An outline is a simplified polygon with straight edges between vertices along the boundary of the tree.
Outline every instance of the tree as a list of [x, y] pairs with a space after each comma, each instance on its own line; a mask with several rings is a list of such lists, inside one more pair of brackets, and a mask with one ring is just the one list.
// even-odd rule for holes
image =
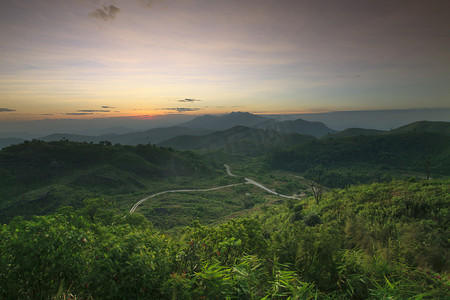
[[108, 200], [102, 197], [98, 197], [94, 198], [88, 198], [83, 201], [84, 206], [81, 210], [81, 214], [88, 217], [92, 221], [93, 221], [100, 216], [99, 215], [112, 207], [112, 203]]
[[425, 153], [422, 157], [423, 162], [424, 162], [426, 173], [426, 179], [429, 180], [430, 178], [431, 160], [431, 154], [433, 153], [433, 149], [429, 147], [428, 147]]
[[314, 198], [318, 205], [322, 197], [323, 189], [321, 185], [317, 183], [313, 182], [310, 182], [309, 184], [311, 188]]

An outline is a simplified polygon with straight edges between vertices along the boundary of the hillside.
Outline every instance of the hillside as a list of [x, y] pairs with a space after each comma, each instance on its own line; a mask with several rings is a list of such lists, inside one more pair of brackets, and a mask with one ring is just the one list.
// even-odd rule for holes
[[92, 142], [97, 143], [103, 141], [108, 141], [114, 144], [118, 143], [124, 145], [150, 144], [156, 144], [166, 139], [177, 136], [189, 134], [192, 135], [201, 135], [211, 132], [207, 129], [199, 129], [176, 126], [171, 127], [159, 128], [151, 129], [146, 131], [121, 134], [113, 134], [94, 136], [89, 136], [70, 134], [65, 134], [61, 133], [49, 135], [41, 138], [40, 139], [44, 141], [59, 141], [63, 139], [78, 142]]
[[300, 119], [285, 121], [277, 121], [274, 119], [243, 112], [234, 112], [229, 114], [218, 116], [207, 115], [198, 117], [188, 122], [182, 124], [181, 126], [196, 128], [206, 128], [218, 131], [229, 129], [236, 126], [242, 126], [276, 131], [283, 134], [293, 134], [310, 135], [316, 137], [320, 137], [327, 134], [336, 132], [320, 122], [311, 122]]
[[81, 299], [220, 299], [224, 298], [237, 299], [447, 299], [450, 291], [448, 272], [449, 268], [448, 215], [447, 210], [450, 200], [450, 182], [446, 180], [407, 182], [396, 181], [386, 184], [363, 185], [326, 193], [319, 202], [312, 199], [279, 202], [239, 219], [234, 219], [216, 226], [203, 226], [198, 222], [173, 232], [160, 233], [141, 215], [116, 213], [108, 203], [98, 198], [85, 202], [85, 206], [77, 210], [68, 208], [56, 214], [34, 218], [30, 221], [16, 219], [8, 225], [2, 225], [0, 232], [0, 269], [2, 273], [0, 284], [0, 299], [25, 298], [62, 298], [68, 295]]
[[373, 129], [355, 128], [349, 128], [344, 130], [327, 135], [326, 138], [340, 138], [357, 136], [364, 135], [376, 135], [380, 134], [387, 133], [387, 131]]
[[207, 115], [201, 116], [194, 119], [190, 121], [180, 124], [180, 126], [192, 128], [200, 128], [213, 130], [217, 131], [221, 130], [225, 130], [235, 126], [243, 126], [252, 127], [265, 121], [270, 120], [260, 116], [245, 112], [232, 112], [232, 113], [219, 116]]
[[371, 135], [388, 134], [409, 133], [420, 132], [437, 133], [441, 134], [450, 135], [450, 122], [424, 121], [418, 121], [413, 123], [402, 126], [388, 131], [372, 129], [358, 128], [350, 128], [337, 132], [328, 135], [327, 138], [336, 138], [349, 137], [363, 135]]
[[270, 130], [251, 128], [243, 126], [235, 126], [235, 127], [222, 131], [215, 132], [207, 135], [197, 136], [178, 136], [160, 143], [159, 146], [170, 147], [177, 149], [189, 150], [208, 149], [222, 149], [229, 154], [260, 155], [271, 149], [279, 147], [288, 147], [314, 139], [310, 136], [294, 134], [282, 134], [278, 132]]
[[427, 168], [432, 176], [448, 176], [450, 172], [450, 136], [435, 133], [413, 132], [399, 134], [356, 136], [354, 137], [316, 140], [287, 149], [277, 150], [268, 155], [267, 161], [269, 168], [282, 169], [304, 173], [306, 177], [330, 187], [343, 187], [349, 184], [353, 184], [392, 179], [391, 175], [401, 172], [418, 172], [427, 177]]
[[417, 132], [430, 132], [439, 133], [447, 135], [450, 135], [450, 122], [442, 122], [422, 121], [418, 121], [404, 126], [399, 127], [391, 131], [391, 133]]
[[150, 145], [130, 146], [112, 145], [106, 142], [98, 144], [80, 143], [66, 141], [54, 142], [46, 142], [36, 140], [8, 147], [0, 151], [0, 208], [0, 222], [4, 222], [12, 216], [19, 215], [44, 214], [49, 213], [64, 205], [79, 206], [82, 200], [90, 195], [109, 195], [114, 197], [138, 192], [166, 178], [186, 176], [192, 178], [203, 176], [209, 177], [217, 175], [214, 167], [206, 160], [190, 152], [181, 152]]
[[258, 128], [262, 128], [274, 130], [286, 134], [295, 134], [310, 135], [319, 138], [325, 135], [335, 133], [336, 131], [327, 127], [324, 123], [320, 122], [313, 122], [307, 121], [300, 119], [295, 120], [291, 120], [279, 122], [272, 120], [263, 123], [256, 126]]

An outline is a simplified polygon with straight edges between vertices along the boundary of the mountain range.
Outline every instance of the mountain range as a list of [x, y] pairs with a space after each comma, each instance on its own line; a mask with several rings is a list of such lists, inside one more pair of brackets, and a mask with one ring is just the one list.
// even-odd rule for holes
[[[284, 121], [280, 122], [273, 119], [252, 114], [245, 112], [232, 112], [232, 113], [220, 116], [207, 115], [201, 116], [189, 121], [180, 124], [176, 126], [156, 128], [145, 131], [120, 134], [111, 134], [92, 136], [75, 134], [59, 133], [48, 135], [38, 138], [39, 140], [48, 141], [57, 141], [62, 139], [80, 142], [90, 142], [97, 143], [101, 141], [108, 141], [114, 144], [118, 143], [124, 145], [153, 144], [157, 144], [175, 137], [184, 136], [200, 136], [210, 134], [216, 131], [221, 131], [230, 129], [236, 126], [245, 126], [251, 128], [267, 129], [284, 134], [294, 134], [309, 135], [317, 137], [336, 132], [329, 128], [324, 124], [320, 122], [310, 122], [302, 120], [288, 121]], [[5, 147], [11, 144], [21, 142], [26, 139], [13, 138], [9, 137], [7, 138], [0, 138], [0, 147]]]
[[[147, 144], [153, 144], [181, 149], [216, 149], [226, 146], [231, 147], [230, 141], [236, 146], [239, 141], [242, 145], [237, 148], [242, 148], [245, 143], [250, 147], [249, 140], [257, 147], [263, 145], [280, 145], [280, 141], [284, 141], [283, 147], [295, 144], [296, 134], [299, 142], [303, 141], [298, 135], [308, 135], [316, 138], [329, 137], [336, 138], [363, 135], [386, 134], [413, 131], [422, 132], [437, 132], [443, 134], [450, 134], [449, 122], [418, 121], [389, 131], [363, 128], [350, 128], [340, 131], [333, 130], [321, 122], [314, 122], [301, 119], [280, 121], [273, 118], [256, 115], [246, 112], [233, 112], [222, 116], [208, 115], [200, 116], [176, 126], [164, 127], [141, 131], [119, 134], [85, 135], [62, 133], [57, 133], [37, 138], [44, 141], [52, 141], [67, 140], [80, 142], [97, 143], [103, 141], [108, 141], [114, 144], [130, 145]], [[13, 144], [19, 144], [27, 139], [8, 136], [0, 139], [0, 149]]]

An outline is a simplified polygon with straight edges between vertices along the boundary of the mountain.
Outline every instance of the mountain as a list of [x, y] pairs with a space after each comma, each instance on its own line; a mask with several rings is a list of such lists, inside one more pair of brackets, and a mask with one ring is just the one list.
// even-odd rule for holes
[[[368, 128], [384, 130], [389, 130], [421, 120], [438, 121], [443, 121], [450, 122], [450, 107], [446, 108], [420, 109], [379, 110], [351, 111], [334, 111], [323, 113], [310, 113], [302, 114], [280, 115], [285, 120], [289, 119], [292, 120], [300, 118], [309, 121], [318, 121], [323, 122], [334, 129], [341, 130], [349, 128]], [[265, 115], [268, 117], [276, 117], [274, 116]]]
[[182, 126], [196, 128], [207, 128], [213, 130], [225, 130], [237, 126], [253, 127], [263, 129], [268, 129], [285, 134], [294, 134], [311, 135], [316, 137], [320, 137], [327, 134], [336, 132], [334, 130], [329, 128], [324, 124], [320, 122], [311, 122], [300, 119], [284, 121], [281, 122], [271, 118], [268, 118], [256, 115], [246, 112], [232, 112], [232, 113], [220, 116], [204, 115], [182, 124]]
[[282, 169], [304, 173], [305, 177], [330, 187], [344, 187], [351, 184], [365, 183], [375, 181], [390, 181], [394, 175], [416, 172], [422, 177], [448, 176], [450, 172], [450, 136], [431, 132], [407, 132], [395, 134], [364, 135], [341, 138], [315, 140], [287, 149], [276, 150], [269, 154], [267, 161], [270, 166], [275, 169]]
[[5, 148], [0, 151], [0, 215], [0, 223], [16, 215], [30, 216], [49, 213], [65, 205], [79, 206], [84, 198], [94, 195], [108, 195], [113, 198], [137, 192], [161, 185], [160, 181], [166, 178], [172, 178], [176, 176], [187, 176], [192, 178], [215, 175], [215, 168], [206, 160], [193, 153], [184, 153], [151, 145], [128, 146], [114, 145], [108, 142], [97, 144], [70, 142], [71, 141], [48, 142], [35, 140]]
[[391, 131], [391, 133], [417, 132], [432, 132], [439, 133], [447, 135], [450, 135], [450, 122], [443, 122], [423, 121], [418, 121], [404, 126], [402, 126]]
[[198, 117], [190, 121], [181, 124], [181, 126], [193, 128], [201, 128], [213, 130], [225, 130], [238, 125], [252, 127], [270, 119], [263, 117], [246, 112], [232, 112], [232, 113], [220, 116], [206, 115]]
[[61, 134], [61, 133], [49, 135], [39, 139], [46, 141], [58, 141], [64, 139], [80, 142], [92, 142], [97, 143], [101, 141], [108, 141], [114, 144], [118, 143], [124, 145], [152, 144], [156, 144], [166, 139], [177, 136], [189, 134], [192, 135], [199, 135], [208, 133], [212, 131], [205, 129], [190, 128], [178, 126], [171, 126], [173, 127], [160, 128], [156, 128], [141, 132], [134, 132], [123, 134], [114, 134], [95, 136], [89, 136], [70, 134]]
[[356, 128], [349, 128], [335, 133], [328, 136], [329, 137], [337, 138], [346, 137], [365, 135], [393, 134], [413, 132], [422, 132], [437, 133], [441, 134], [450, 135], [450, 122], [430, 121], [418, 121], [413, 123], [405, 125], [389, 131], [372, 129]]
[[274, 120], [267, 121], [256, 126], [258, 128], [265, 128], [275, 130], [282, 133], [291, 134], [295, 134], [310, 135], [316, 137], [321, 137], [325, 135], [335, 133], [336, 131], [327, 127], [324, 123], [320, 122], [311, 122], [300, 119], [295, 120], [290, 120], [286, 121], [278, 122]]
[[389, 132], [387, 131], [374, 129], [354, 128], [350, 128], [331, 134], [326, 137], [335, 138], [339, 138], [356, 136], [367, 135], [374, 135], [381, 134]]
[[25, 140], [21, 138], [0, 138], [0, 149], [1, 149], [10, 145], [17, 144], [24, 142]]
[[207, 135], [199, 136], [191, 136], [187, 135], [175, 137], [160, 143], [159, 146], [171, 147], [175, 149], [191, 150], [206, 149], [218, 149], [223, 148], [227, 153], [234, 154], [259, 155], [263, 153], [264, 151], [278, 147], [288, 147], [314, 139], [312, 136], [301, 135], [297, 134], [284, 134], [276, 131], [265, 129], [252, 128], [244, 126], [236, 126], [223, 131], [218, 131]]
[[73, 134], [59, 133], [55, 133], [40, 138], [38, 139], [47, 142], [66, 140], [68, 140], [74, 142], [86, 142], [91, 143], [89, 142], [98, 143], [99, 141], [103, 141], [106, 139], [101, 139], [101, 137], [99, 136], [92, 136]]

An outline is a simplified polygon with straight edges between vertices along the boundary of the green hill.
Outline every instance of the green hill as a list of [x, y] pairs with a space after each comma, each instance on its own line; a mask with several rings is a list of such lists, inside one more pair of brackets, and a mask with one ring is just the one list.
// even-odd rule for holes
[[328, 134], [331, 134], [335, 132], [335, 130], [331, 129], [321, 122], [313, 122], [307, 121], [300, 119], [292, 121], [286, 121], [282, 122], [278, 125], [281, 132], [288, 133], [305, 134], [313, 136], [318, 138]]
[[58, 213], [26, 220], [16, 219], [0, 228], [0, 299], [64, 299], [69, 297], [79, 299], [330, 299], [448, 299], [450, 289], [448, 273], [449, 267], [449, 222], [448, 207], [450, 200], [449, 180], [425, 180], [416, 182], [396, 181], [389, 183], [356, 186], [326, 193], [318, 203], [315, 199], [281, 201], [271, 206], [240, 219], [234, 219], [216, 226], [203, 226], [194, 221], [191, 226], [163, 234], [154, 229], [141, 215], [114, 214], [101, 199], [93, 199], [79, 210], [67, 209]]
[[424, 121], [418, 121], [413, 123], [412, 123], [395, 129], [390, 132], [393, 133], [416, 132], [430, 132], [439, 133], [447, 135], [450, 135], [450, 122]]
[[81, 201], [88, 195], [98, 194], [115, 196], [136, 193], [149, 186], [154, 185], [165, 178], [178, 177], [216, 176], [216, 172], [211, 164], [193, 153], [176, 151], [151, 145], [127, 146], [115, 145], [105, 142], [99, 144], [79, 143], [66, 141], [54, 142], [34, 141], [4, 148], [0, 153], [0, 203], [0, 221], [3, 222], [12, 216], [19, 215], [46, 214], [63, 205], [79, 206]]
[[267, 161], [270, 168], [282, 169], [304, 173], [307, 178], [317, 181], [330, 187], [343, 187], [349, 184], [355, 184], [383, 180], [390, 180], [392, 175], [401, 172], [418, 172], [426, 176], [428, 167], [432, 177], [440, 175], [447, 177], [450, 173], [450, 136], [437, 133], [414, 132], [397, 134], [357, 136], [353, 137], [318, 140], [314, 140], [288, 149], [277, 150], [268, 155]]
[[232, 154], [242, 154], [252, 156], [263, 154], [265, 151], [281, 147], [287, 147], [302, 143], [313, 139], [314, 137], [296, 134], [283, 134], [273, 130], [252, 128], [244, 126], [237, 126], [223, 131], [218, 131], [207, 135], [197, 136], [186, 135], [175, 137], [160, 143], [159, 145], [179, 149], [199, 150], [200, 149], [222, 149], [226, 152]]
[[327, 135], [326, 138], [339, 138], [356, 136], [365, 135], [376, 135], [386, 133], [387, 131], [373, 129], [355, 128], [350, 128], [331, 134]]
[[135, 145], [153, 143], [151, 144], [156, 144], [166, 139], [181, 135], [201, 135], [210, 133], [210, 130], [204, 129], [199, 129], [176, 126], [171, 126], [173, 127], [157, 128], [151, 129], [146, 131], [125, 133], [126, 134], [111, 134], [96, 136], [89, 136], [70, 134], [59, 133], [46, 136], [39, 139], [46, 141], [53, 141], [68, 140], [78, 142], [92, 142], [97, 143], [103, 141], [108, 141], [114, 144], [118, 143], [124, 145]]

